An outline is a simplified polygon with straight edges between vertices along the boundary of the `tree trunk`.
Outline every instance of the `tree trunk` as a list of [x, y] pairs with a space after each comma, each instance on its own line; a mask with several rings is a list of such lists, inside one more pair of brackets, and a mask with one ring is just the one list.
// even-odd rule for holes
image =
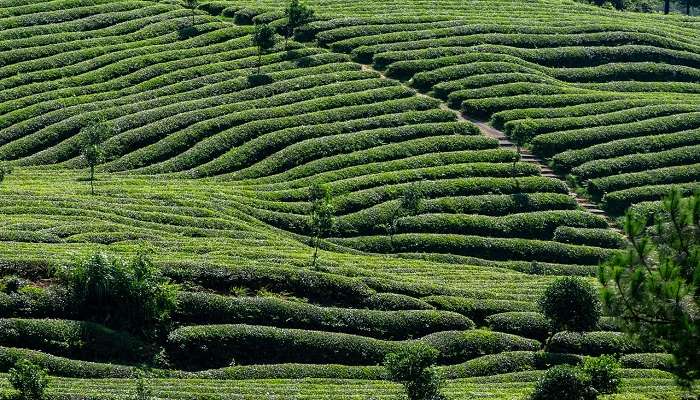
[[689, 17], [690, 16], [691, 10], [691, 0], [686, 0], [686, 13]]
[[94, 174], [95, 168], [92, 164], [90, 167], [90, 176], [91, 194], [93, 195], [95, 194], [94, 189]]
[[669, 14], [670, 10], [670, 0], [665, 0], [664, 7], [664, 14]]
[[314, 251], [312, 259], [312, 268], [315, 268], [316, 266], [318, 255], [319, 241], [319, 237], [314, 237]]
[[261, 64], [262, 52], [260, 48], [258, 52], [259, 53], [258, 62], [257, 75], [260, 75], [261, 68]]

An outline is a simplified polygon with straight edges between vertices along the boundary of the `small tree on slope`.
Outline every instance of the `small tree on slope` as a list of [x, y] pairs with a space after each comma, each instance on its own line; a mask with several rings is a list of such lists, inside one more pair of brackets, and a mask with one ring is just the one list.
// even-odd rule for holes
[[257, 47], [258, 53], [258, 59], [257, 72], [258, 76], [260, 73], [262, 62], [262, 54], [266, 51], [272, 48], [275, 44], [275, 36], [274, 29], [268, 25], [264, 24], [255, 25], [255, 29], [252, 40], [254, 46]]
[[198, 0], [185, 0], [184, 7], [191, 10], [191, 26], [194, 26], [195, 22], [195, 10], [197, 9], [198, 5]]
[[313, 239], [314, 251], [312, 257], [312, 267], [316, 266], [318, 255], [318, 251], [320, 240], [330, 232], [334, 224], [333, 215], [334, 211], [331, 202], [332, 198], [328, 187], [323, 185], [313, 185], [310, 189], [309, 199], [311, 203], [311, 209], [310, 222], [311, 234]]
[[83, 128], [80, 133], [83, 136], [81, 152], [83, 158], [90, 169], [89, 179], [91, 188], [91, 195], [95, 194], [94, 188], [95, 172], [95, 168], [104, 160], [104, 154], [102, 146], [102, 143], [108, 134], [109, 127], [104, 123], [96, 123]]
[[404, 387], [409, 400], [442, 400], [446, 398], [439, 391], [441, 383], [434, 369], [432, 368], [439, 354], [436, 349], [426, 344], [421, 343], [417, 343], [406, 346], [396, 353], [387, 354], [384, 364], [392, 381], [401, 383]]
[[663, 202], [663, 210], [655, 215], [655, 223], [650, 225], [650, 218], [628, 212], [625, 218], [625, 229], [630, 243], [628, 248], [599, 269], [599, 278], [604, 287], [603, 294], [604, 305], [609, 313], [618, 317], [623, 330], [639, 338], [643, 343], [660, 346], [674, 357], [678, 376], [681, 382], [689, 386], [693, 380], [700, 378], [700, 308], [697, 301], [700, 291], [700, 194], [684, 199], [679, 190], [674, 190]]
[[287, 23], [285, 27], [284, 35], [285, 39], [285, 48], [286, 50], [288, 40], [293, 34], [296, 28], [309, 22], [313, 17], [314, 11], [303, 4], [299, 4], [299, 0], [292, 0], [285, 10], [285, 15], [287, 19]]
[[550, 321], [552, 330], [545, 345], [545, 351], [548, 351], [552, 336], [556, 333], [565, 330], [577, 332], [587, 331], [596, 327], [601, 314], [601, 307], [599, 298], [596, 288], [590, 283], [580, 278], [570, 277], [562, 277], [557, 279], [548, 286], [538, 302], [540, 310]]

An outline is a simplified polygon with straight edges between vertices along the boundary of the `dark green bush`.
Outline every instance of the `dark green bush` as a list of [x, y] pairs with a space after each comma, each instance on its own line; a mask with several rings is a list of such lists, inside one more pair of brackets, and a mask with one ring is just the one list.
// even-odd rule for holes
[[19, 392], [19, 398], [23, 400], [40, 400], [44, 398], [44, 393], [48, 385], [48, 380], [47, 371], [25, 359], [22, 359], [16, 363], [15, 367], [10, 370], [8, 379], [13, 388]]
[[149, 259], [142, 254], [127, 263], [117, 258], [113, 258], [101, 253], [98, 253], [70, 267], [64, 267], [59, 273], [62, 284], [70, 288], [74, 297], [75, 306], [79, 309], [79, 314], [82, 318], [104, 323], [116, 328], [138, 333], [149, 333], [168, 320], [171, 312], [175, 307], [177, 287], [171, 284], [167, 278], [163, 277], [159, 268], [153, 265]]
[[234, 13], [234, 22], [239, 25], [249, 25], [253, 24], [253, 19], [258, 15], [264, 12], [264, 11], [256, 9], [248, 8], [241, 8]]
[[591, 283], [580, 278], [568, 277], [561, 277], [552, 282], [545, 290], [538, 302], [541, 311], [550, 322], [555, 331], [567, 330], [580, 332], [595, 328], [601, 315], [601, 303], [596, 289]]
[[553, 240], [558, 242], [565, 243], [592, 246], [617, 249], [623, 248], [626, 243], [624, 236], [607, 228], [586, 228], [566, 226], [560, 226], [555, 229]]
[[590, 386], [589, 377], [578, 368], [566, 365], [558, 365], [547, 370], [544, 375], [536, 383], [534, 391], [529, 398], [533, 400], [595, 400], [597, 396], [595, 392]]
[[364, 304], [366, 299], [375, 292], [359, 279], [346, 277], [340, 275], [294, 268], [272, 267], [266, 267], [255, 265], [233, 266], [229, 267], [221, 265], [191, 262], [161, 263], [165, 275], [177, 282], [183, 283], [188, 282], [221, 292], [228, 293], [234, 287], [245, 287], [253, 291], [264, 289], [277, 293], [287, 292], [297, 297], [305, 298], [314, 303], [329, 305], [359, 306]]
[[466, 316], [475, 321], [480, 323], [484, 322], [489, 315], [507, 312], [520, 312], [535, 311], [537, 307], [530, 302], [505, 300], [481, 299], [475, 299], [453, 296], [446, 296], [429, 296], [422, 299], [438, 309], [456, 312]]
[[634, 354], [627, 354], [620, 357], [620, 363], [624, 368], [643, 369], [656, 369], [668, 371], [672, 371], [674, 367], [673, 362], [673, 355], [662, 353], [636, 353]]
[[387, 372], [391, 380], [402, 384], [409, 399], [410, 400], [440, 400], [445, 398], [440, 392], [440, 387], [441, 383], [433, 368], [432, 368], [438, 356], [438, 351], [428, 345], [420, 343], [416, 343], [405, 347], [396, 352], [387, 355], [384, 362]]
[[545, 369], [553, 365], [563, 364], [578, 365], [582, 360], [581, 356], [570, 354], [547, 353], [536, 351], [512, 351], [496, 354], [486, 355], [458, 364], [441, 367], [440, 372], [443, 377], [447, 379], [455, 379], [469, 377], [497, 375], [522, 371]]
[[590, 384], [599, 394], [612, 394], [618, 392], [621, 381], [620, 363], [613, 357], [608, 355], [604, 355], [596, 358], [592, 357], [586, 357], [581, 368], [584, 373], [590, 377]]

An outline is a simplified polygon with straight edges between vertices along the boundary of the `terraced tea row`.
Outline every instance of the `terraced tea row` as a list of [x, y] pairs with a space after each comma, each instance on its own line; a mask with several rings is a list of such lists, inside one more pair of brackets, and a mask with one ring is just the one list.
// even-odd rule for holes
[[[259, 399], [272, 397], [280, 399], [365, 399], [369, 397], [377, 399], [401, 399], [401, 391], [398, 385], [384, 381], [374, 381], [343, 379], [267, 379], [232, 381], [184, 379], [147, 379], [147, 385], [152, 391], [153, 399], [226, 399], [234, 396], [244, 399]], [[522, 373], [498, 375], [489, 377], [449, 380], [444, 390], [445, 394], [454, 399], [469, 399], [476, 395], [497, 399], [510, 399], [526, 396], [531, 390], [535, 381], [540, 374], [536, 371]], [[101, 380], [75, 379], [53, 379], [51, 383], [52, 393], [71, 395], [76, 398], [111, 399], [123, 398], [125, 394], [134, 393], [136, 384], [134, 380], [121, 379]], [[664, 392], [670, 398], [680, 398], [681, 393], [673, 386], [671, 375], [630, 369], [624, 371], [622, 394], [603, 398], [626, 399], [654, 399], [655, 393]]]
[[[601, 10], [567, 4], [568, 18], [557, 15], [559, 6], [549, 10], [546, 4], [518, 5], [519, 9], [504, 13], [513, 3], [474, 2], [470, 5], [471, 15], [453, 14], [452, 18], [432, 14], [426, 5], [416, 5], [414, 17], [399, 18], [388, 8], [385, 15], [370, 17], [359, 12], [355, 18], [323, 18], [298, 31], [298, 38], [310, 39], [337, 52], [348, 53], [356, 60], [384, 70], [387, 76], [407, 81], [410, 85], [444, 100], [470, 117], [488, 119], [516, 142], [530, 143], [537, 156], [550, 157], [556, 171], [570, 176], [612, 212], [618, 214], [637, 202], [658, 199], [674, 185], [681, 185], [687, 194], [697, 189], [697, 151], [693, 137], [700, 126], [698, 30], [691, 22], [680, 18], [666, 20], [663, 27], [654, 16], [627, 14], [602, 15]], [[362, 10], [362, 5], [336, 6], [343, 12]], [[310, 2], [322, 11], [327, 4]]]

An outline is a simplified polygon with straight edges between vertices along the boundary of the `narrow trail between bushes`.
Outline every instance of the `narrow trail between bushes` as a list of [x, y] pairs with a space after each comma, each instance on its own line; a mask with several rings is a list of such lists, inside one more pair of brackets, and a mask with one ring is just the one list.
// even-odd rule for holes
[[[450, 108], [445, 102], [441, 100], [417, 91], [417, 96], [440, 100], [440, 109], [451, 111], [456, 115], [458, 120], [466, 122], [470, 122], [477, 126], [482, 133], [487, 136], [498, 140], [500, 147], [518, 151], [522, 161], [538, 165], [541, 171], [541, 176], [558, 179], [564, 182], [569, 190], [569, 195], [575, 199], [579, 206], [593, 214], [600, 216], [606, 219], [610, 228], [620, 233], [623, 233], [617, 226], [614, 220], [603, 210], [593, 203], [578, 194], [573, 190], [564, 177], [557, 174], [541, 159], [525, 148], [519, 148], [512, 142], [507, 137], [503, 132], [489, 125], [485, 122], [464, 115], [461, 111]], [[363, 71], [368, 71], [373, 72], [379, 75], [381, 79], [388, 79], [385, 74], [369, 65], [365, 64], [360, 64]], [[415, 90], [405, 83], [401, 82], [402, 85]]]

